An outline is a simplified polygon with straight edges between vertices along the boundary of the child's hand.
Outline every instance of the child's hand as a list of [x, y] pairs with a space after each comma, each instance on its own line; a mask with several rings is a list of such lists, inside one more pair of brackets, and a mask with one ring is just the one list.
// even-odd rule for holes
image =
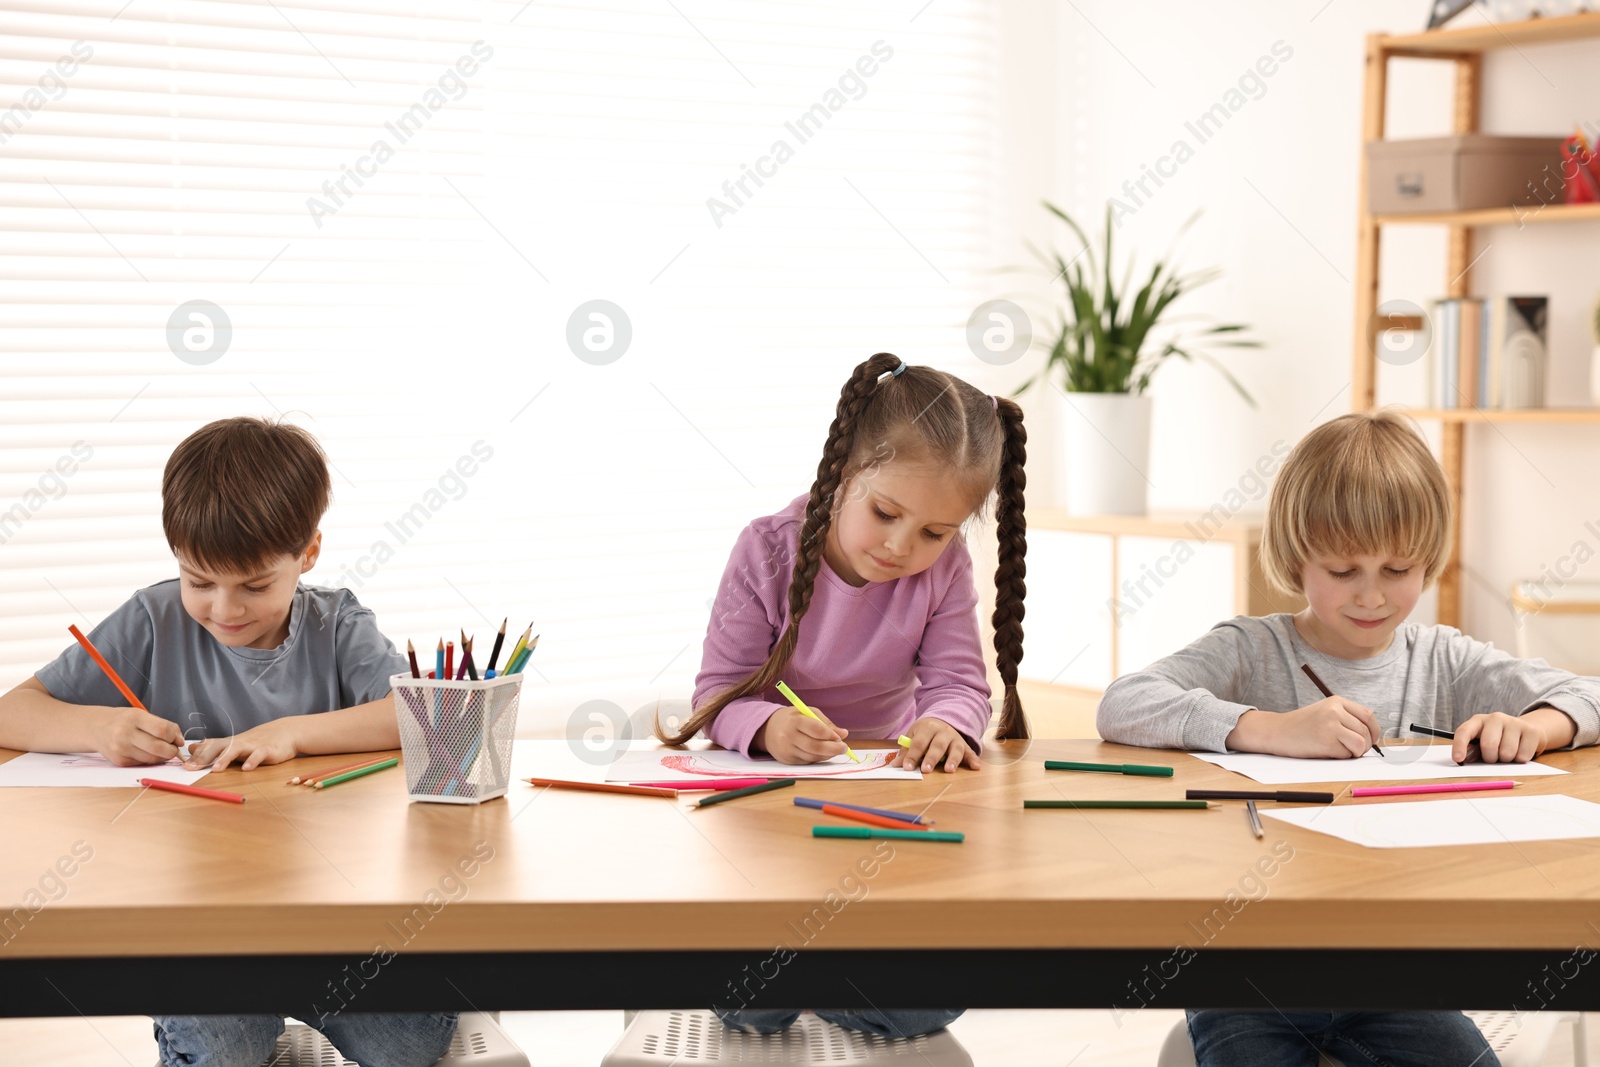
[[165, 763], [178, 753], [184, 739], [181, 730], [176, 723], [139, 708], [123, 707], [106, 707], [102, 718], [94, 731], [94, 748], [116, 766], [133, 766]]
[[[1535, 709], [1520, 717], [1502, 713], [1478, 714], [1468, 719], [1456, 730], [1452, 754], [1454, 762], [1461, 763], [1467, 760], [1469, 742], [1476, 738], [1483, 763], [1526, 763], [1549, 749], [1570, 743], [1571, 737], [1557, 739], [1550, 736], [1540, 718], [1540, 712], [1553, 709]], [[1557, 712], [1561, 719], [1571, 722], [1564, 714]]]
[[1336, 694], [1291, 712], [1279, 713], [1252, 710], [1242, 715], [1227, 742], [1229, 748], [1238, 751], [1254, 751], [1300, 758], [1349, 758], [1362, 756], [1381, 739], [1382, 732], [1375, 715], [1366, 707]]
[[803, 715], [792, 706], [775, 710], [753, 738], [753, 747], [763, 749], [779, 762], [791, 764], [806, 764], [819, 762], [844, 754], [846, 747], [844, 740], [849, 731], [833, 725], [815, 709], [820, 719], [813, 719]]
[[298, 755], [298, 747], [294, 734], [294, 716], [271, 721], [231, 737], [216, 738], [195, 742], [185, 766], [190, 769], [223, 770], [233, 762], [242, 761], [241, 770], [251, 770], [259, 766], [284, 762]]
[[930, 716], [916, 720], [907, 732], [912, 741], [902, 761], [902, 767], [909, 770], [920, 766], [923, 773], [930, 773], [943, 759], [945, 772], [951, 772], [959, 768], [964, 761], [973, 771], [980, 769], [979, 759], [960, 732], [943, 720]]

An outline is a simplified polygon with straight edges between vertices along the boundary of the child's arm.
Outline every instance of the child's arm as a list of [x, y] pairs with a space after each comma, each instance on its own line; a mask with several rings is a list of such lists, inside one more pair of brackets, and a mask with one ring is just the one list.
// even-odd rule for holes
[[906, 768], [929, 772], [942, 765], [945, 772], [953, 771], [965, 764], [975, 770], [980, 769], [979, 750], [991, 716], [990, 693], [984, 662], [976, 610], [978, 601], [970, 557], [963, 547], [954, 544], [947, 551], [955, 565], [947, 591], [924, 627], [917, 651], [915, 719], [906, 732], [911, 740], [901, 763]]
[[1252, 672], [1250, 642], [1242, 626], [1265, 626], [1257, 620], [1242, 618], [1214, 627], [1188, 646], [1144, 669], [1118, 677], [1106, 690], [1097, 709], [1097, 730], [1104, 740], [1147, 747], [1223, 752], [1229, 749], [1228, 739], [1242, 717], [1254, 709], [1255, 704], [1238, 702], [1249, 686]]
[[1595, 744], [1600, 738], [1600, 679], [1578, 676], [1536, 660], [1524, 660], [1446, 627], [1437, 629], [1452, 681], [1457, 727], [1453, 756], [1459, 761], [1467, 758], [1467, 743], [1476, 738], [1484, 762], [1526, 762], [1547, 751]]
[[30, 677], [0, 698], [0, 747], [29, 751], [56, 752], [98, 752], [119, 767], [164, 763], [177, 754], [184, 739], [178, 724], [137, 708], [72, 704], [56, 699], [37, 677]]
[[392, 694], [375, 701], [329, 712], [284, 716], [230, 737], [208, 739], [195, 744], [186, 765], [193, 769], [208, 767], [217, 770], [239, 761], [243, 770], [284, 762], [299, 755], [383, 751], [400, 747], [399, 729]]

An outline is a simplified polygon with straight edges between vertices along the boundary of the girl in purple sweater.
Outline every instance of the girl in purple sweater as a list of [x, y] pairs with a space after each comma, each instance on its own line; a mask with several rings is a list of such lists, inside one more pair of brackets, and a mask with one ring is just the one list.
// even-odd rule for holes
[[[963, 527], [997, 493], [998, 564], [994, 646], [1005, 693], [996, 738], [1027, 738], [1028, 730], [1015, 685], [1023, 647], [1025, 435], [1021, 408], [1011, 400], [992, 397], [951, 375], [880, 352], [858, 366], [844, 387], [811, 491], [777, 514], [757, 519], [742, 532], [725, 570], [712, 613], [690, 718], [675, 733], [656, 726], [662, 740], [680, 745], [702, 732], [724, 747], [796, 764], [824, 761], [845, 752], [845, 737], [912, 738], [903, 765], [976, 769], [991, 710], [980, 639], [971, 559], [962, 540]], [[959, 1010], [818, 1011], [829, 1022], [888, 1037], [911, 1036], [941, 1029], [961, 1011]], [[729, 1026], [765, 1034], [786, 1028], [799, 1014], [791, 1009], [741, 1010], [718, 1006], [716, 1012]], [[803, 716], [774, 688], [781, 678], [820, 712], [823, 722]]]

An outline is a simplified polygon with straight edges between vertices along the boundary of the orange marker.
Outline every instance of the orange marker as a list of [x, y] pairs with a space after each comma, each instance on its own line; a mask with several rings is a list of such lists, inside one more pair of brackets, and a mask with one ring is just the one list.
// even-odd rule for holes
[[142, 710], [149, 711], [92, 643], [75, 625], [69, 625], [69, 631], [89, 655], [129, 702], [132, 707]]
[[855, 821], [884, 829], [910, 830], [926, 830], [926, 827], [861, 811], [825, 803], [821, 808], [824, 814]]

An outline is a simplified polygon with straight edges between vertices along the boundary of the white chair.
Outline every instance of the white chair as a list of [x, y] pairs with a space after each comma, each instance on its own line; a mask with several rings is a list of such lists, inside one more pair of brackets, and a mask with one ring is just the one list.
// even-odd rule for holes
[[[1580, 1013], [1489, 1011], [1469, 1011], [1465, 1013], [1478, 1027], [1504, 1067], [1540, 1067], [1558, 1028], [1564, 1021], [1573, 1023], [1574, 1067], [1588, 1067], [1586, 1018]], [[1194, 1053], [1185, 1022], [1180, 1020], [1168, 1034], [1158, 1058], [1157, 1067], [1196, 1067]], [[1343, 1067], [1342, 1062], [1324, 1054], [1319, 1062], [1327, 1067]]]
[[[529, 1060], [501, 1029], [494, 1018], [485, 1013], [465, 1012], [460, 1015], [457, 1030], [447, 1054], [435, 1062], [434, 1067], [530, 1067]], [[302, 1023], [290, 1023], [279, 1037], [275, 1049], [262, 1067], [358, 1067], [355, 1063], [343, 1057], [319, 1031]]]
[[697, 1067], [704, 1064], [784, 1064], [875, 1065], [894, 1064], [898, 1067], [972, 1067], [972, 1059], [948, 1029], [913, 1039], [889, 1039], [842, 1029], [811, 1014], [804, 1014], [785, 1032], [771, 1035], [753, 1035], [729, 1029], [709, 1011], [638, 1011], [622, 1037], [602, 1061], [602, 1067]]

